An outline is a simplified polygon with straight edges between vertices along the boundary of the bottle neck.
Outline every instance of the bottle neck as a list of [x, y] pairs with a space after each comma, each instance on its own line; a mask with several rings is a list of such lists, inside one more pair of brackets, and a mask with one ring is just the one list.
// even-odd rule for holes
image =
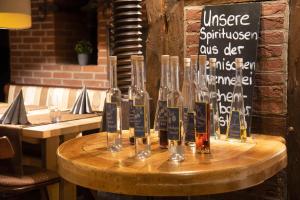
[[136, 67], [137, 75], [136, 77], [137, 85], [136, 85], [138, 89], [142, 90], [146, 89], [144, 87], [145, 84], [143, 83], [145, 82], [144, 79], [144, 61], [142, 60], [138, 60], [137, 63]]
[[198, 74], [199, 72], [198, 83], [202, 86], [206, 86], [207, 82], [206, 79], [207, 81], [206, 76], [206, 65], [204, 64], [200, 64], [199, 66], [199, 70]]
[[188, 67], [185, 63], [184, 70], [184, 82], [188, 82], [191, 81], [191, 69], [189, 65]]
[[215, 63], [212, 63], [210, 66], [210, 84], [212, 85], [216, 85], [216, 68]]
[[137, 85], [137, 77], [136, 79], [137, 75], [136, 64], [136, 60], [134, 59], [130, 62], [132, 62], [131, 69], [131, 86], [134, 87]]
[[179, 91], [179, 79], [178, 62], [173, 62], [171, 68], [171, 90], [174, 91]]
[[237, 85], [242, 85], [242, 67], [238, 67], [240, 68], [236, 68], [236, 85], [239, 84]]
[[168, 73], [169, 67], [168, 63], [162, 63], [161, 70], [161, 87], [168, 87]]
[[110, 60], [110, 87], [113, 88], [117, 88], [117, 65], [116, 61], [112, 60]]

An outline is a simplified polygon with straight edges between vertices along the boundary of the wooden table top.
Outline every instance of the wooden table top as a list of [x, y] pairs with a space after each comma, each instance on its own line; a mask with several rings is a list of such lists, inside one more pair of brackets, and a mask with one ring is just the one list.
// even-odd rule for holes
[[234, 143], [221, 140], [217, 141], [212, 139], [211, 146], [212, 154], [206, 155], [194, 154], [191, 149], [187, 149], [185, 155], [185, 161], [181, 163], [174, 163], [168, 160], [169, 154], [167, 150], [162, 150], [158, 147], [157, 138], [153, 133], [152, 156], [144, 161], [139, 160], [134, 157], [134, 147], [129, 145], [126, 133], [123, 136], [123, 151], [116, 153], [111, 153], [106, 150], [106, 133], [99, 133], [70, 140], [62, 144], [57, 151], [58, 159], [58, 170], [61, 176], [69, 182], [89, 188], [102, 191], [116, 193], [132, 195], [155, 196], [189, 196], [221, 193], [243, 189], [259, 184], [271, 177], [287, 166], [287, 156], [285, 142], [283, 138], [274, 136], [260, 135], [253, 135], [254, 142], [250, 143]]
[[[82, 116], [81, 118], [74, 120], [70, 120], [64, 121], [57, 123], [53, 123], [37, 125], [27, 126], [21, 127], [22, 129], [23, 137], [27, 138], [44, 139], [57, 136], [65, 135], [73, 133], [79, 133], [83, 131], [97, 129], [101, 127], [102, 116], [96, 116], [87, 115], [86, 117]], [[27, 114], [29, 121], [32, 122], [31, 119], [40, 117], [44, 119], [46, 114], [48, 116], [49, 111], [45, 107], [31, 106], [26, 106]], [[2, 115], [6, 108], [10, 105], [6, 103], [0, 103], [0, 107], [3, 110], [0, 110], [0, 116]], [[10, 126], [15, 126], [14, 124]]]

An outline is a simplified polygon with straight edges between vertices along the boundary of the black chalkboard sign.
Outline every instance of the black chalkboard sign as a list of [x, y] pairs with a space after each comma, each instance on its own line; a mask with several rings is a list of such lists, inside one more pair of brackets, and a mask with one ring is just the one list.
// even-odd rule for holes
[[247, 3], [243, 4], [239, 4], [212, 6], [207, 6], [203, 9], [202, 13], [200, 33], [199, 54], [205, 54], [209, 58], [217, 58], [217, 68], [216, 72], [217, 78], [217, 88], [219, 107], [221, 133], [226, 133], [227, 123], [229, 116], [233, 90], [235, 79], [235, 57], [243, 58], [244, 62], [242, 84], [243, 82], [244, 101], [247, 125], [248, 129], [247, 132], [250, 133], [251, 121], [251, 117], [252, 98], [254, 77], [257, 55], [257, 50], [259, 34], [261, 7], [261, 3]]

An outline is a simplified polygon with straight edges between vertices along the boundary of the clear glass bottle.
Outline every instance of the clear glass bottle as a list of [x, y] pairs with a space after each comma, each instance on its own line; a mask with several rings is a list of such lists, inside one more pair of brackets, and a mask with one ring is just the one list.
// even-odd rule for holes
[[231, 105], [231, 109], [226, 133], [227, 139], [236, 139], [241, 141], [242, 142], [246, 142], [247, 138], [247, 124], [245, 118], [245, 112], [243, 95], [242, 76], [243, 59], [241, 58], [237, 58], [235, 59], [236, 69], [236, 81], [234, 86], [232, 103]]
[[218, 103], [217, 98], [216, 77], [216, 58], [211, 58], [209, 59], [210, 69], [209, 83], [210, 103], [210, 130], [211, 128], [210, 133], [215, 139], [220, 139], [220, 133], [219, 114]]
[[137, 158], [141, 159], [145, 159], [151, 155], [150, 130], [150, 123], [149, 100], [149, 96], [146, 90], [144, 82], [145, 78], [143, 77], [145, 76], [144, 71], [144, 57], [142, 56], [137, 56], [137, 63], [136, 67], [137, 73], [136, 79], [137, 77], [137, 90], [134, 96], [135, 121], [134, 127], [135, 145], [135, 150]]
[[184, 160], [184, 140], [185, 138], [183, 128], [183, 98], [179, 89], [179, 60], [178, 56], [172, 56], [170, 60], [171, 82], [171, 86], [170, 91], [167, 97], [168, 117], [167, 130], [168, 128], [168, 134], [169, 150], [171, 154], [170, 160], [174, 161], [179, 162]]
[[112, 152], [116, 152], [120, 151], [122, 146], [121, 141], [122, 126], [121, 103], [121, 92], [117, 86], [117, 57], [115, 56], [111, 56], [109, 57], [110, 69], [109, 77], [110, 83], [110, 87], [107, 92], [106, 95], [105, 107], [106, 113], [106, 120], [107, 142], [107, 146], [108, 150]]
[[194, 104], [195, 102], [195, 95], [198, 85], [198, 55], [191, 55], [191, 77], [192, 91], [190, 96], [193, 102], [191, 103]]
[[209, 91], [207, 86], [206, 71], [206, 65], [207, 57], [204, 55], [199, 55], [199, 69], [198, 84], [195, 97], [195, 101], [196, 123], [196, 151], [200, 153], [210, 153], [210, 109], [211, 111], [209, 100], [210, 100], [209, 95]]
[[193, 87], [192, 89], [193, 83], [191, 72], [191, 59], [189, 58], [185, 58], [184, 61], [184, 78], [182, 87], [183, 105], [183, 113], [184, 111], [183, 123], [185, 138], [185, 144], [189, 146], [195, 146], [195, 127], [194, 112]]
[[161, 58], [161, 76], [160, 85], [157, 104], [154, 122], [155, 128], [158, 131], [160, 148], [164, 149], [168, 148], [167, 127], [167, 96], [169, 91], [168, 86], [168, 77], [167, 77], [169, 73], [169, 64], [170, 56], [168, 55], [162, 55]]
[[133, 102], [134, 96], [136, 92], [137, 85], [136, 72], [136, 61], [137, 55], [132, 55], [131, 58], [131, 85], [128, 90], [129, 109], [129, 120], [128, 118], [129, 124], [129, 140], [131, 145], [134, 145], [134, 109]]

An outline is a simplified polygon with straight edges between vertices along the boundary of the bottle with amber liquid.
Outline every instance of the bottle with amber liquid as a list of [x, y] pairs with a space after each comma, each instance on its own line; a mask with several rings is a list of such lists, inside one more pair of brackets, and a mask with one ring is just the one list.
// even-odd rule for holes
[[184, 143], [185, 137], [183, 129], [183, 98], [181, 93], [179, 89], [179, 60], [178, 56], [171, 56], [170, 63], [171, 78], [170, 91], [168, 94], [167, 99], [168, 118], [167, 123], [168, 136], [169, 150], [171, 155], [170, 158], [171, 161], [180, 162], [184, 160]]
[[167, 127], [167, 119], [168, 115], [167, 108], [167, 96], [169, 91], [168, 84], [169, 63], [170, 57], [169, 55], [162, 55], [161, 58], [161, 76], [160, 85], [157, 104], [155, 116], [154, 124], [156, 127], [154, 128], [158, 131], [160, 148], [164, 149], [168, 148]]
[[211, 110], [210, 106], [210, 102], [209, 91], [207, 86], [206, 71], [206, 65], [207, 57], [204, 55], [199, 55], [199, 68], [198, 85], [195, 96], [195, 102], [196, 124], [196, 151], [200, 153], [210, 153], [210, 130], [211, 132], [210, 125], [211, 125], [210, 120], [211, 115], [210, 114]]
[[231, 105], [231, 109], [228, 123], [226, 136], [228, 140], [239, 140], [242, 142], [246, 142], [247, 138], [247, 124], [245, 118], [244, 100], [243, 93], [242, 79], [242, 75], [243, 59], [241, 58], [237, 58], [235, 59], [236, 69], [236, 81], [234, 86], [232, 103]]
[[121, 141], [122, 121], [121, 116], [122, 118], [121, 111], [121, 92], [117, 86], [117, 57], [115, 56], [111, 56], [109, 57], [110, 71], [109, 75], [110, 87], [106, 94], [105, 108], [106, 120], [107, 142], [107, 146], [108, 150], [112, 152], [116, 152], [120, 151], [122, 146]]
[[210, 58], [209, 61], [210, 66], [209, 85], [209, 91], [210, 111], [210, 134], [216, 139], [220, 139], [220, 130], [219, 115], [219, 111], [217, 97], [216, 78], [216, 58]]
[[133, 102], [134, 96], [136, 92], [137, 88], [136, 68], [136, 63], [137, 55], [132, 55], [131, 58], [131, 85], [128, 90], [129, 109], [129, 114], [128, 118], [129, 124], [129, 140], [131, 145], [134, 145], [134, 109]]
[[134, 108], [135, 112], [134, 123], [135, 148], [136, 157], [139, 159], [144, 159], [150, 156], [151, 154], [150, 131], [150, 123], [149, 96], [147, 92], [145, 87], [144, 68], [144, 57], [142, 56], [137, 56], [137, 61], [136, 66], [137, 74], [136, 79], [137, 77], [137, 88], [136, 92], [134, 96]]
[[184, 111], [183, 118], [183, 123], [185, 138], [185, 143], [187, 146], [194, 147], [195, 145], [195, 126], [194, 107], [193, 90], [192, 85], [193, 87], [193, 82], [191, 74], [191, 59], [189, 58], [185, 58], [184, 61], [184, 78], [182, 87], [183, 105], [183, 113]]

